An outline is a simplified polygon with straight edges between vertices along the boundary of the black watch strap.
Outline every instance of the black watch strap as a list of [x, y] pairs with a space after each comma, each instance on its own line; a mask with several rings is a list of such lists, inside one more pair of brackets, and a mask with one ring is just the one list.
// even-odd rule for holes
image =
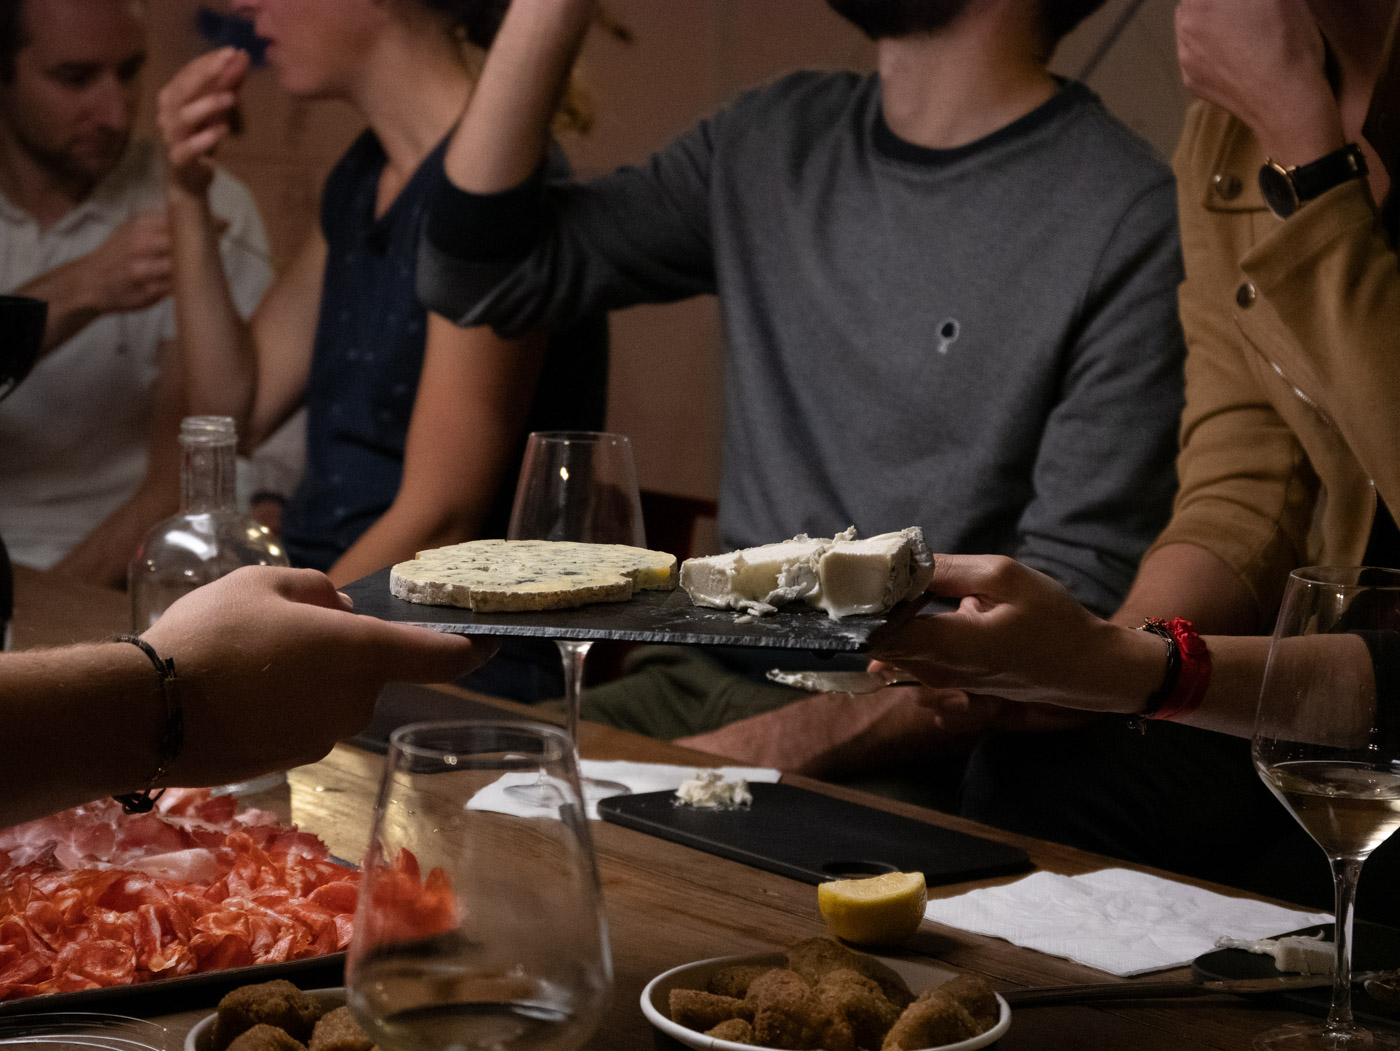
[[1332, 188], [1352, 179], [1364, 176], [1367, 172], [1365, 159], [1358, 145], [1349, 144], [1313, 162], [1294, 168], [1291, 173], [1295, 189], [1300, 202], [1311, 200]]
[[1260, 188], [1270, 209], [1281, 218], [1287, 218], [1301, 205], [1350, 180], [1363, 177], [1367, 174], [1367, 165], [1359, 146], [1352, 142], [1310, 163], [1287, 169], [1270, 159], [1260, 171]]

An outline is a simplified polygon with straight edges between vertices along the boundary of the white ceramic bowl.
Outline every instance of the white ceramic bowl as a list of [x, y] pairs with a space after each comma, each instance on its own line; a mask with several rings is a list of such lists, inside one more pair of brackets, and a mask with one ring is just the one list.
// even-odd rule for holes
[[[718, 1039], [679, 1025], [669, 1018], [669, 996], [672, 989], [705, 989], [711, 976], [721, 968], [737, 965], [787, 966], [784, 953], [769, 953], [715, 958], [678, 966], [657, 976], [648, 983], [641, 996], [641, 1009], [648, 1020], [660, 1031], [696, 1051], [764, 1051], [749, 1045]], [[916, 995], [955, 976], [956, 972], [932, 962], [876, 956], [902, 976]], [[1010, 1027], [1011, 1015], [1008, 1003], [997, 995], [1001, 1015], [993, 1028], [973, 1038], [925, 1051], [972, 1051], [989, 1046], [1002, 1037]]]
[[[188, 1033], [184, 1045], [184, 1051], [212, 1051], [213, 1026], [218, 1012], [211, 1012]], [[347, 999], [344, 986], [307, 991], [307, 996], [321, 1004], [325, 1011], [329, 1011], [344, 1005]]]

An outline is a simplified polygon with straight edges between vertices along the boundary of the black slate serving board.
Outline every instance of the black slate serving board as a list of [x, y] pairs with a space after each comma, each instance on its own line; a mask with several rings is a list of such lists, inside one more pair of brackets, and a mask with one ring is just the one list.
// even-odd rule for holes
[[938, 885], [1018, 872], [1033, 867], [1026, 852], [1014, 847], [782, 783], [751, 783], [752, 807], [724, 810], [677, 806], [671, 791], [607, 797], [597, 803], [601, 817], [609, 821], [808, 883], [895, 871], [923, 871], [927, 884]]
[[696, 607], [684, 591], [641, 591], [625, 602], [596, 603], [572, 609], [513, 613], [474, 613], [468, 609], [412, 603], [390, 595], [388, 567], [340, 589], [353, 599], [357, 613], [446, 632], [471, 635], [507, 635], [580, 640], [623, 640], [653, 643], [721, 645], [838, 652], [864, 652], [883, 634], [913, 616], [926, 603], [924, 597], [901, 604], [883, 616], [865, 616], [831, 620], [824, 612], [808, 607], [749, 619], [730, 611]]
[[[1195, 958], [1191, 966], [1193, 980], [1275, 978], [1281, 975], [1270, 956], [1239, 949], [1218, 949]], [[1392, 970], [1400, 968], [1400, 929], [1359, 920], [1354, 923], [1353, 954], [1353, 972]], [[1381, 1025], [1392, 1028], [1400, 1026], [1400, 1012], [1369, 997], [1358, 984], [1353, 987], [1352, 1008], [1358, 1022], [1368, 1026]], [[1322, 1017], [1328, 1014], [1332, 990], [1331, 986], [1280, 993], [1280, 998], [1299, 1010]], [[1324, 925], [1286, 932], [1287, 935], [1315, 935], [1321, 931], [1331, 943], [1332, 926]]]

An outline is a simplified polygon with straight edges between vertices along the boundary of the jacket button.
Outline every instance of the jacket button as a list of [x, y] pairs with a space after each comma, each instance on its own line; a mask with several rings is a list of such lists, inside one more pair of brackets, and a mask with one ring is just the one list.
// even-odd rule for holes
[[1226, 201], [1231, 201], [1238, 197], [1242, 190], [1241, 180], [1236, 175], [1225, 173], [1217, 173], [1212, 180], [1213, 188], [1220, 198]]
[[1256, 298], [1256, 288], [1249, 282], [1245, 282], [1238, 287], [1236, 294], [1236, 299], [1237, 305], [1241, 308], [1248, 308], [1253, 304]]

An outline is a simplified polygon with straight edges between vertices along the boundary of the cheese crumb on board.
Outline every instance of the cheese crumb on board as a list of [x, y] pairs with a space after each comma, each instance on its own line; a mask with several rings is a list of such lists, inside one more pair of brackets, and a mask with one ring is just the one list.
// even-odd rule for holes
[[668, 590], [676, 587], [677, 573], [675, 556], [632, 546], [532, 540], [511, 541], [495, 539], [474, 541], [420, 552], [416, 559], [394, 565], [390, 575], [390, 591], [395, 597], [422, 604], [455, 606], [479, 612], [539, 611], [575, 607], [595, 602], [625, 601], [637, 590]]
[[696, 605], [762, 615], [774, 612], [778, 607], [799, 600], [827, 612], [832, 619], [882, 613], [923, 591], [933, 574], [934, 562], [917, 527], [857, 540], [853, 526], [829, 540], [800, 535], [789, 541], [688, 560], [681, 565], [680, 584]]
[[729, 809], [751, 806], [753, 799], [746, 780], [741, 778], [733, 781], [726, 780], [717, 770], [696, 771], [695, 777], [683, 782], [676, 791], [675, 804], [710, 809]]

